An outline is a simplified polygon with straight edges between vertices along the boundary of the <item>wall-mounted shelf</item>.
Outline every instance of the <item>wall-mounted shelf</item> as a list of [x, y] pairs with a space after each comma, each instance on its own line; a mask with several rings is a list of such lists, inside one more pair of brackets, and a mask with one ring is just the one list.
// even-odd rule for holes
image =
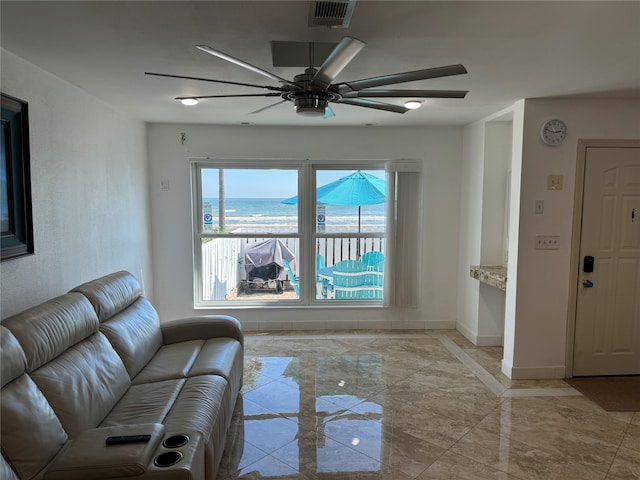
[[481, 282], [499, 289], [506, 292], [507, 270], [505, 266], [485, 266], [479, 265], [477, 266], [470, 266], [470, 276], [475, 279], [479, 280]]

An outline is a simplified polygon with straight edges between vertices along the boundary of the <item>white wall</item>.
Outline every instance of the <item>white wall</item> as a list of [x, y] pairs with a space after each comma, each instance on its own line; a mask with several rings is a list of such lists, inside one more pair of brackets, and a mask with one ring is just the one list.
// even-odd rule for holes
[[[503, 372], [513, 378], [559, 378], [565, 375], [567, 341], [568, 313], [569, 291], [577, 282], [569, 276], [572, 240], [571, 236], [574, 201], [577, 139], [640, 139], [640, 100], [548, 99], [544, 100], [529, 100], [525, 102], [524, 115], [519, 223], [516, 278], [511, 278], [511, 260], [509, 264], [510, 287], [516, 288], [513, 305], [507, 305], [507, 321], [511, 324], [506, 328], [513, 328], [513, 342], [505, 340], [505, 357], [503, 361]], [[543, 121], [560, 117], [567, 125], [567, 138], [561, 146], [549, 147], [541, 142], [539, 132]], [[533, 250], [535, 234], [561, 235], [559, 250]], [[563, 174], [564, 188], [559, 191], [546, 190], [548, 174]], [[543, 215], [534, 214], [534, 206], [537, 199], [545, 200], [545, 210]]]
[[1, 56], [1, 78], [2, 92], [29, 102], [29, 112], [32, 196], [35, 255], [5, 261], [1, 265], [1, 305], [3, 318], [68, 291], [79, 283], [125, 268], [138, 277], [143, 276], [149, 295], [152, 288], [149, 233], [146, 135], [144, 123], [127, 117], [94, 97], [2, 49]]
[[[192, 248], [189, 157], [236, 158], [386, 159], [393, 158], [418, 158], [423, 160], [422, 184], [423, 188], [422, 220], [424, 227], [422, 257], [420, 261], [420, 303], [417, 309], [357, 309], [321, 307], [303, 310], [292, 307], [272, 309], [236, 307], [219, 310], [237, 316], [247, 329], [360, 328], [454, 328], [456, 316], [456, 285], [459, 200], [460, 196], [460, 164], [462, 156], [462, 129], [453, 127], [400, 129], [380, 128], [320, 128], [220, 127], [201, 125], [181, 125], [153, 124], [148, 127], [152, 216], [155, 304], [163, 319], [187, 315], [217, 312], [213, 310], [193, 310]], [[170, 191], [160, 191], [161, 180], [170, 180]], [[187, 141], [183, 146], [180, 141], [181, 132], [186, 133]]]
[[482, 207], [484, 163], [485, 121], [480, 121], [466, 126], [464, 130], [464, 139], [463, 162], [461, 174], [460, 229], [458, 274], [457, 288], [458, 292], [458, 316], [456, 328], [475, 344], [478, 336], [478, 326], [480, 282], [471, 278], [469, 269], [470, 265], [480, 265], [481, 255]]
[[476, 345], [501, 345], [504, 327], [505, 292], [470, 278], [469, 269], [470, 265], [503, 265], [505, 247], [504, 242], [506, 219], [507, 172], [511, 169], [513, 126], [513, 109], [511, 108], [466, 126], [464, 136], [460, 222], [460, 240], [458, 274], [458, 314], [457, 329]]

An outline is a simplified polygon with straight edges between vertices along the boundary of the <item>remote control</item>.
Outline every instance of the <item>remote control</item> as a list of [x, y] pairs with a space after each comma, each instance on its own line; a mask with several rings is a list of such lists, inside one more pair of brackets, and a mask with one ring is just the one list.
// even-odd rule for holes
[[106, 438], [106, 444], [109, 445], [121, 444], [132, 443], [141, 443], [148, 442], [152, 436], [148, 434], [142, 434], [140, 435], [132, 435], [114, 436], [110, 436]]

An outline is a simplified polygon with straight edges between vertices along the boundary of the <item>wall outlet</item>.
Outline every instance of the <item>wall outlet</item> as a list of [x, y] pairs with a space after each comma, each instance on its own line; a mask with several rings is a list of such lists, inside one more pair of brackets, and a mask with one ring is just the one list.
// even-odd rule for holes
[[161, 191], [169, 191], [170, 189], [170, 181], [166, 179], [162, 179], [164, 180], [161, 180]]
[[554, 250], [559, 249], [560, 243], [560, 236], [556, 235], [535, 235], [535, 249], [552, 249]]
[[563, 186], [563, 176], [561, 175], [548, 175], [548, 190], [562, 190]]

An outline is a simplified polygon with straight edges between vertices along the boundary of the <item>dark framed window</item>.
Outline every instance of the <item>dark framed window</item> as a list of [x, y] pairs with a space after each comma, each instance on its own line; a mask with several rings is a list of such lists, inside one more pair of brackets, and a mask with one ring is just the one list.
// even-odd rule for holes
[[1, 98], [0, 159], [0, 231], [1, 257], [2, 261], [34, 253], [33, 229], [31, 200], [28, 107], [28, 103], [5, 94], [0, 94]]

